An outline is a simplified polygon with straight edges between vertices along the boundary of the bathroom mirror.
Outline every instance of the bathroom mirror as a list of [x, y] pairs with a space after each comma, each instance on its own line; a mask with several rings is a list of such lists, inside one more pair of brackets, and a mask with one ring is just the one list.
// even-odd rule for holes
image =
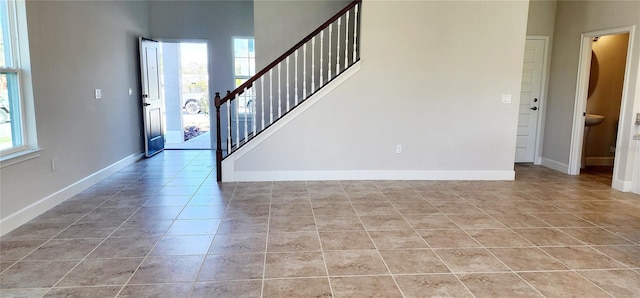
[[597, 86], [599, 74], [599, 66], [598, 59], [594, 51], [592, 51], [591, 58], [591, 63], [589, 80], [588, 95], [587, 100], [591, 97]]

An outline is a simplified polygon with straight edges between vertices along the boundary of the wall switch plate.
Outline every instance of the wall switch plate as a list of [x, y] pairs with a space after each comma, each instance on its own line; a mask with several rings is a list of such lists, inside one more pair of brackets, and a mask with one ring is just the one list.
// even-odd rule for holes
[[511, 103], [512, 99], [512, 96], [509, 94], [503, 94], [502, 97], [502, 103], [508, 104]]
[[132, 88], [129, 88], [128, 91], [128, 95], [131, 96], [132, 94]]
[[95, 99], [102, 99], [102, 90], [100, 89], [95, 89]]
[[403, 148], [401, 144], [397, 144], [396, 146], [396, 150], [395, 153], [397, 154], [401, 154], [403, 149]]

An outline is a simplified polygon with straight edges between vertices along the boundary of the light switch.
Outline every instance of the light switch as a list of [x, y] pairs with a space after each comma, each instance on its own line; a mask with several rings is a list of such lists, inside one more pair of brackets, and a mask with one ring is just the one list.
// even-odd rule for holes
[[511, 103], [512, 97], [510, 94], [503, 94], [502, 97], [502, 103], [508, 104]]
[[95, 89], [95, 99], [102, 99], [102, 90], [100, 89]]
[[128, 90], [128, 95], [131, 96], [132, 94], [132, 90], [130, 87]]

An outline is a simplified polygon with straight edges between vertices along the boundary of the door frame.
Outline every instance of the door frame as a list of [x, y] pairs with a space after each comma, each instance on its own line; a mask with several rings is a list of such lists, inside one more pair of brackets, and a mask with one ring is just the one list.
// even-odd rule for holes
[[588, 32], [581, 33], [581, 43], [574, 105], [573, 124], [569, 157], [568, 174], [573, 175], [580, 175], [581, 154], [583, 145], [584, 123], [584, 114], [586, 110], [590, 73], [592, 46], [593, 38], [597, 36], [620, 34], [629, 33], [629, 41], [627, 47], [627, 56], [623, 83], [621, 107], [619, 113], [619, 126], [616, 141], [616, 148], [620, 148], [615, 152], [612, 184], [612, 188], [626, 192], [631, 190], [632, 185], [631, 172], [631, 168], [627, 169], [628, 174], [622, 171], [622, 162], [625, 161], [627, 167], [633, 167], [632, 162], [627, 162], [629, 155], [627, 148], [632, 137], [626, 138], [624, 132], [630, 131], [631, 126], [635, 119], [632, 120], [633, 98], [629, 98], [629, 94], [631, 66], [633, 55], [633, 48], [635, 32], [635, 26], [627, 26]]
[[526, 40], [544, 40], [543, 59], [543, 65], [540, 89], [540, 95], [538, 108], [539, 110], [536, 131], [536, 142], [534, 150], [534, 159], [533, 163], [536, 165], [542, 165], [542, 149], [544, 133], [544, 125], [546, 110], [546, 106], [550, 65], [550, 36], [526, 36]]
[[[208, 78], [207, 82], [209, 90], [207, 99], [209, 106], [210, 111], [208, 116], [210, 128], [210, 132], [214, 132], [216, 128], [215, 115], [215, 106], [213, 101], [215, 93], [212, 88], [213, 81], [212, 60], [213, 58], [211, 53], [210, 40], [206, 39], [190, 38], [155, 38], [153, 39], [161, 43], [197, 43], [206, 44], [207, 48], [207, 72]], [[213, 151], [215, 145], [216, 137], [214, 133], [210, 133], [210, 147], [206, 149], [196, 148], [198, 149], [186, 149], [189, 150], [209, 150]], [[210, 112], [213, 107], [214, 112]], [[166, 115], [166, 104], [165, 107], [164, 105]], [[164, 85], [162, 88], [164, 89]]]

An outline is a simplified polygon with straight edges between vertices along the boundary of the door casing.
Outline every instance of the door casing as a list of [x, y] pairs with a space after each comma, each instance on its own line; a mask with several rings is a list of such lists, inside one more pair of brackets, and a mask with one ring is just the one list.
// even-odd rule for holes
[[[614, 189], [627, 192], [631, 190], [632, 186], [632, 173], [633, 162], [628, 160], [629, 154], [625, 148], [627, 148], [631, 139], [629, 133], [634, 122], [632, 110], [633, 99], [629, 99], [629, 76], [631, 69], [631, 65], [635, 32], [635, 26], [622, 27], [583, 33], [581, 35], [581, 45], [579, 61], [573, 119], [573, 124], [569, 157], [568, 174], [573, 175], [580, 175], [581, 154], [583, 145], [583, 138], [586, 107], [587, 102], [591, 62], [592, 44], [593, 38], [597, 36], [620, 34], [629, 33], [629, 41], [627, 51], [627, 59], [625, 67], [619, 125], [616, 143], [616, 148], [622, 149], [615, 152], [612, 185]], [[622, 162], [626, 162], [626, 167], [629, 171], [623, 171]]]

